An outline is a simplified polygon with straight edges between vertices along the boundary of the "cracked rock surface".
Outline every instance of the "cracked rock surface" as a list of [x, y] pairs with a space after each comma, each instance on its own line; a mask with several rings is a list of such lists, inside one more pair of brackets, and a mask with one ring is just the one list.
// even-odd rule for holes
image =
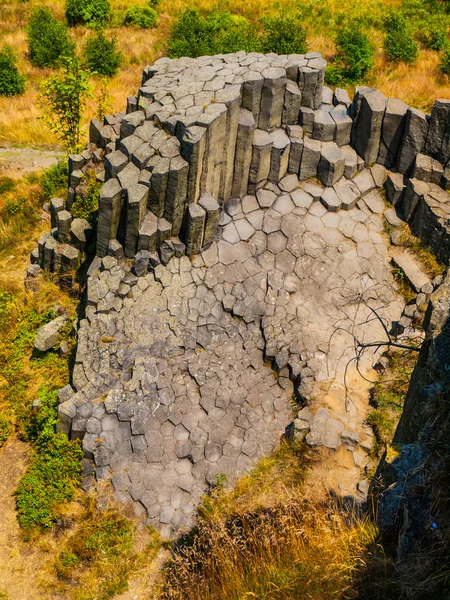
[[[88, 279], [87, 319], [81, 321], [73, 380], [76, 393], [60, 405], [60, 429], [71, 432], [72, 437], [82, 437], [86, 465], [93, 458], [97, 479], [110, 479], [118, 501], [134, 501], [136, 510], [165, 535], [176, 535], [192, 526], [200, 495], [224, 473], [231, 483], [275, 447], [292, 417], [291, 396], [307, 398], [325, 381], [341, 376], [351, 356], [354, 336], [361, 340], [383, 339], [383, 329], [370, 310], [375, 307], [389, 324], [401, 314], [402, 305], [393, 289], [382, 222], [383, 201], [379, 195], [347, 211], [330, 212], [291, 177], [277, 185], [270, 182], [255, 195], [227, 202], [221, 217], [221, 236], [198, 256], [175, 258], [138, 278], [130, 272], [127, 262], [105, 257]], [[352, 434], [328, 416], [326, 447], [338, 446], [343, 435], [353, 444]], [[374, 353], [365, 354], [366, 367], [374, 363]], [[320, 438], [322, 433], [313, 429], [310, 436]]]

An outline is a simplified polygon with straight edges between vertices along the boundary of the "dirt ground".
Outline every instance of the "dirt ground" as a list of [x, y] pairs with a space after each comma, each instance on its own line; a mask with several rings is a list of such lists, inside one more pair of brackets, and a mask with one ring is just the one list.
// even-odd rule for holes
[[65, 154], [58, 146], [37, 148], [26, 147], [0, 146], [0, 175], [6, 175], [14, 179], [18, 179], [26, 175], [49, 167], [57, 162]]

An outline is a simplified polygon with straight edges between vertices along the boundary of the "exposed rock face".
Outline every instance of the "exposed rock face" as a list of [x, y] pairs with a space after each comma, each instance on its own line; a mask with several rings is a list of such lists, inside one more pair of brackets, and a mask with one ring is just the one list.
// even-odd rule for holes
[[[111, 479], [117, 499], [134, 502], [136, 510], [146, 514], [150, 524], [173, 536], [192, 525], [194, 507], [205, 490], [222, 473], [232, 481], [274, 447], [290, 419], [291, 394], [306, 400], [322, 383], [343, 375], [356, 335], [378, 339], [385, 334], [378, 321], [370, 318], [370, 307], [380, 309], [390, 327], [395, 321], [402, 331], [412, 325], [393, 289], [383, 225], [384, 201], [378, 190], [384, 185], [393, 206], [391, 221], [405, 217], [416, 234], [446, 261], [450, 256], [448, 184], [448, 108], [444, 101], [436, 102], [429, 126], [427, 116], [371, 88], [358, 87], [352, 103], [344, 91], [323, 87], [325, 62], [319, 54], [280, 56], [241, 52], [230, 55], [172, 60], [165, 58], [144, 69], [142, 84], [136, 97], [128, 100], [127, 111], [90, 122], [90, 146], [80, 155], [70, 157], [69, 200], [54, 199], [51, 205], [52, 233], [43, 234], [32, 256], [34, 276], [41, 269], [58, 272], [77, 266], [94, 233], [97, 255], [89, 271], [86, 319], [80, 323], [78, 352], [73, 375], [74, 394], [61, 395], [59, 430], [83, 439], [85, 461], [94, 461], [96, 479]], [[353, 429], [348, 416], [331, 414], [324, 406], [313, 415], [301, 415], [290, 430], [293, 437], [305, 437], [309, 445], [356, 450], [355, 466], [369, 446]], [[87, 170], [94, 169], [101, 186], [96, 231], [69, 213], [73, 202], [84, 193]], [[416, 283], [424, 296], [433, 290], [429, 281]], [[376, 356], [367, 352], [365, 368], [373, 365]], [[360, 480], [359, 495], [365, 495], [367, 482]], [[278, 376], [264, 363], [269, 360]], [[399, 171], [388, 175], [386, 167]]]
[[450, 389], [450, 280], [448, 276], [443, 284], [432, 294], [425, 321], [426, 337], [412, 376], [403, 411], [394, 439], [394, 444], [379, 467], [373, 487], [373, 493], [380, 498], [377, 510], [379, 523], [383, 532], [396, 544], [400, 573], [402, 569], [402, 563], [411, 551], [419, 551], [435, 541], [434, 522], [437, 529], [445, 525], [440, 514], [440, 501], [433, 493], [432, 480], [438, 480], [446, 472], [450, 453], [448, 424]]

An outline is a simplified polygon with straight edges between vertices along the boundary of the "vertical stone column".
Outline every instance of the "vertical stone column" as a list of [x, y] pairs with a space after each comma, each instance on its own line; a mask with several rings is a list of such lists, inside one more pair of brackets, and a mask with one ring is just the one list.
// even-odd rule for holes
[[156, 251], [157, 240], [158, 234], [158, 219], [152, 212], [148, 211], [145, 217], [139, 230], [138, 243], [138, 251], [142, 250], [146, 250], [150, 252]]
[[219, 203], [208, 193], [204, 193], [201, 197], [198, 204], [203, 208], [206, 213], [203, 240], [202, 245], [205, 246], [211, 243], [214, 239], [215, 234], [219, 224]]
[[261, 72], [264, 78], [264, 82], [262, 90], [260, 112], [258, 124], [259, 129], [265, 130], [269, 132], [279, 128], [281, 124], [285, 90], [286, 86], [286, 73], [285, 69], [279, 68], [268, 68]]
[[166, 194], [164, 209], [164, 218], [168, 221], [172, 223], [172, 236], [178, 236], [183, 222], [187, 188], [189, 165], [180, 155], [171, 159]]
[[243, 83], [242, 100], [242, 107], [252, 113], [257, 123], [258, 121], [260, 112], [262, 91], [264, 80], [263, 76], [258, 71], [250, 71], [243, 74], [244, 85]]
[[206, 142], [206, 128], [199, 126], [193, 125], [186, 128], [181, 141], [181, 155], [189, 164], [189, 170], [187, 188], [187, 200], [190, 202], [196, 202], [200, 195], [200, 186]]
[[439, 99], [434, 102], [431, 114], [428, 134], [424, 148], [424, 152], [436, 159], [444, 165], [449, 158], [450, 152], [450, 101]]
[[203, 239], [203, 235], [206, 217], [206, 212], [199, 204], [191, 203], [187, 206], [185, 218], [184, 235], [184, 241], [186, 245], [186, 254], [189, 256], [197, 253], [201, 250]]
[[97, 233], [97, 247], [96, 252], [99, 257], [104, 257], [107, 253], [109, 240], [116, 238], [120, 219], [122, 200], [122, 189], [117, 179], [114, 178], [107, 181], [101, 188], [99, 198], [99, 207]]
[[152, 172], [148, 207], [157, 217], [161, 218], [164, 214], [164, 204], [166, 195], [170, 166], [170, 159], [161, 157], [157, 161]]
[[[358, 154], [364, 161], [366, 167], [372, 165], [377, 159], [379, 152], [382, 126], [387, 100], [385, 96], [377, 90], [369, 90], [361, 95], [361, 100], [353, 126], [352, 137], [354, 141], [354, 146]], [[357, 101], [359, 102], [359, 96]]]
[[286, 129], [288, 135], [290, 140], [291, 145], [289, 157], [288, 172], [298, 174], [300, 168], [301, 158], [303, 150], [303, 131], [301, 126], [297, 125], [288, 125]]
[[217, 91], [215, 96], [216, 102], [223, 103], [227, 107], [226, 134], [224, 140], [223, 160], [221, 170], [221, 179], [219, 193], [219, 197], [226, 201], [231, 197], [233, 180], [235, 154], [241, 101], [241, 86], [236, 85]]
[[139, 232], [139, 229], [147, 211], [148, 189], [147, 187], [141, 184], [136, 184], [127, 190], [127, 218], [125, 244], [125, 256], [128, 258], [132, 258], [136, 255]]
[[283, 178], [287, 171], [289, 161], [290, 141], [284, 130], [278, 129], [270, 134], [273, 144], [271, 154], [271, 162], [269, 175], [269, 179], [276, 182], [280, 181]]
[[206, 127], [206, 144], [204, 154], [200, 188], [201, 192], [208, 191], [215, 197], [219, 197], [221, 177], [221, 169], [217, 167], [223, 162], [223, 150], [226, 133], [227, 111], [226, 106], [220, 103], [207, 106], [206, 112], [198, 116], [197, 124]]
[[299, 116], [302, 98], [301, 92], [297, 83], [288, 79], [286, 85], [282, 118], [282, 122], [283, 126], [288, 125], [298, 125], [299, 121]]
[[268, 179], [270, 168], [271, 153], [273, 142], [268, 132], [256, 129], [254, 133], [254, 136], [252, 148], [252, 156], [249, 173], [248, 193], [255, 194], [258, 189], [265, 184]]
[[252, 147], [255, 128], [255, 121], [251, 112], [245, 109], [240, 110], [235, 157], [234, 160], [234, 174], [232, 192], [232, 196], [236, 198], [242, 198], [247, 192], [251, 160], [252, 160]]
[[397, 99], [389, 98], [387, 103], [382, 126], [380, 148], [377, 162], [385, 166], [386, 168], [391, 169], [396, 165], [398, 152], [401, 141], [403, 137], [405, 126], [405, 118], [408, 108], [405, 103]]
[[70, 238], [70, 229], [72, 221], [72, 215], [66, 210], [57, 212], [58, 241], [62, 243], [67, 243]]
[[405, 119], [404, 132], [397, 155], [397, 170], [401, 173], [409, 173], [413, 166], [417, 154], [423, 150], [427, 136], [428, 130], [428, 124], [426, 116], [423, 112], [409, 107], [406, 113]]

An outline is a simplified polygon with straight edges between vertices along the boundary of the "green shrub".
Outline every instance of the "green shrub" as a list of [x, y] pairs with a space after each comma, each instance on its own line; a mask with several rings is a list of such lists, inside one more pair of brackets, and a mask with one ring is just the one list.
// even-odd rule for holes
[[121, 62], [121, 53], [116, 50], [116, 38], [108, 40], [102, 31], [97, 31], [96, 34], [89, 37], [84, 52], [85, 61], [88, 68], [92, 71], [101, 75], [110, 77], [116, 74]]
[[43, 193], [43, 200], [48, 201], [54, 197], [62, 197], [67, 194], [68, 180], [68, 162], [66, 157], [45, 170], [41, 177], [40, 181]]
[[450, 47], [447, 47], [443, 52], [439, 65], [441, 71], [445, 74], [449, 75], [450, 73]]
[[39, 67], [51, 67], [55, 66], [61, 57], [67, 56], [73, 54], [75, 46], [70, 40], [67, 28], [56, 20], [49, 9], [44, 7], [39, 7], [34, 9], [31, 15], [28, 27], [28, 44], [30, 59], [33, 65]]
[[234, 52], [241, 50], [249, 51], [260, 51], [261, 47], [256, 26], [243, 17], [231, 15], [228, 11], [215, 11], [203, 17], [196, 11], [191, 8], [182, 13], [179, 19], [173, 24], [170, 34], [167, 51], [169, 57], [176, 58], [182, 56], [196, 57], [200, 56]]
[[421, 40], [427, 48], [430, 48], [431, 50], [438, 51], [442, 50], [446, 46], [448, 42], [447, 37], [447, 30], [445, 26], [439, 23], [431, 22], [429, 26], [423, 28], [421, 35]]
[[3, 446], [7, 439], [10, 433], [10, 426], [8, 418], [6, 415], [0, 414], [0, 448]]
[[85, 219], [93, 225], [97, 214], [99, 194], [101, 185], [96, 179], [95, 171], [91, 170], [88, 174], [86, 191], [81, 195], [77, 195], [77, 197], [71, 208], [71, 216]]
[[308, 46], [306, 39], [306, 33], [298, 19], [288, 16], [271, 16], [263, 19], [262, 22], [264, 29], [262, 41], [263, 52], [274, 52], [280, 54], [292, 54], [294, 53], [303, 54], [307, 52]]
[[21, 480], [16, 491], [16, 502], [19, 524], [26, 529], [38, 527], [48, 528], [59, 518], [59, 505], [71, 499], [76, 488], [79, 484], [81, 479], [81, 460], [84, 455], [78, 440], [69, 441], [64, 434], [55, 433], [58, 401], [56, 391], [50, 393], [43, 388], [38, 396], [41, 404], [31, 416], [26, 426], [27, 437], [36, 447], [26, 474]]
[[161, 0], [148, 0], [148, 4], [150, 8], [154, 9], [158, 8], [157, 7], [161, 2]]
[[124, 20], [124, 24], [129, 25], [133, 25], [138, 27], [147, 29], [156, 27], [158, 21], [158, 17], [157, 13], [153, 8], [147, 7], [134, 6], [130, 6], [125, 13]]
[[67, 20], [70, 26], [74, 26], [80, 24], [84, 24], [88, 26], [105, 25], [108, 21], [110, 14], [110, 9], [109, 0], [66, 0], [66, 7], [65, 12]]
[[383, 47], [389, 60], [394, 62], [403, 61], [409, 63], [414, 62], [418, 55], [418, 45], [413, 39], [409, 30], [408, 22], [404, 16], [398, 12], [390, 11], [385, 23], [386, 35], [383, 43]]
[[25, 77], [19, 73], [17, 66], [17, 60], [11, 47], [6, 44], [0, 52], [0, 96], [15, 96], [23, 94], [25, 90]]
[[327, 82], [333, 85], [341, 84], [347, 85], [362, 81], [367, 74], [372, 68], [374, 64], [373, 56], [374, 51], [367, 36], [357, 26], [344, 28], [339, 31], [335, 42], [336, 48], [336, 52], [333, 63], [329, 64], [326, 74]]

